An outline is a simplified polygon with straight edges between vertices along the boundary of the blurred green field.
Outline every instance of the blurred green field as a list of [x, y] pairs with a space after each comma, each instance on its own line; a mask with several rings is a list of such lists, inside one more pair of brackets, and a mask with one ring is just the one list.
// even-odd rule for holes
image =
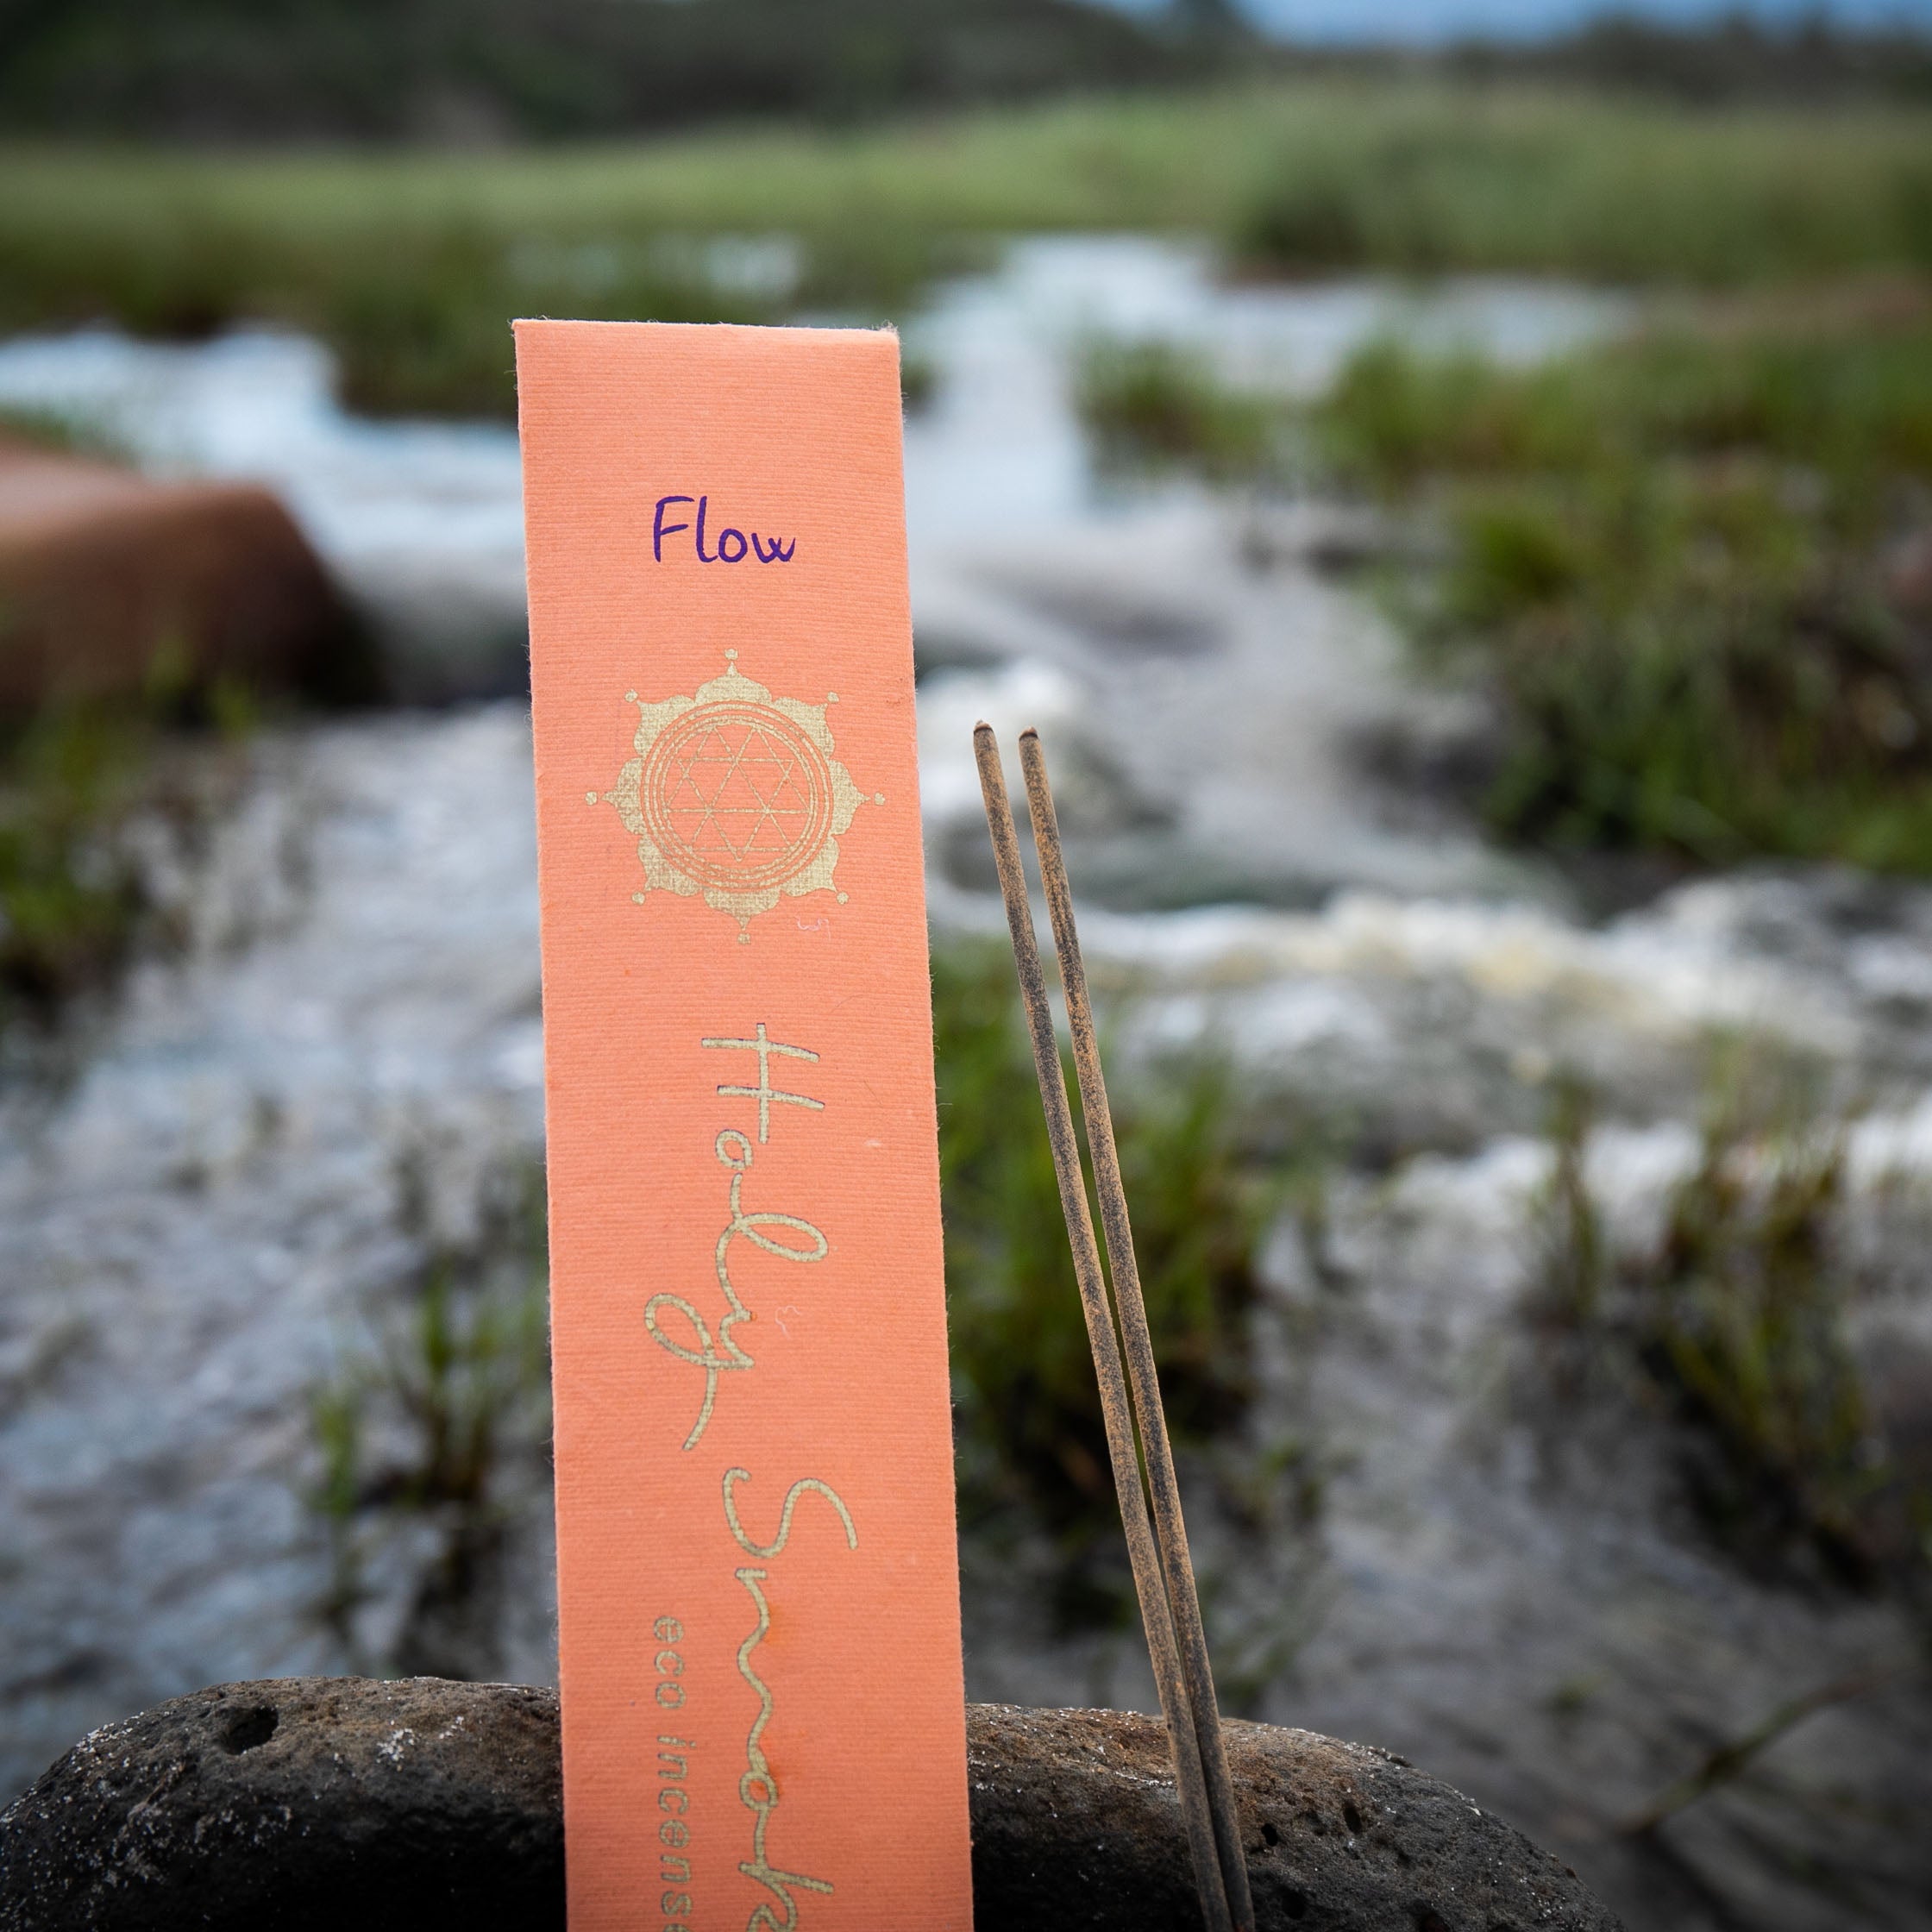
[[[756, 320], [807, 311], [878, 319], [904, 313], [930, 277], [978, 260], [997, 236], [1031, 230], [1145, 229], [1206, 233], [1252, 273], [1513, 271], [1614, 282], [1716, 285], [1932, 267], [1932, 116], [1883, 107], [1702, 109], [1534, 85], [1336, 77], [1211, 91], [1076, 100], [846, 133], [758, 126], [624, 146], [483, 151], [185, 152], [48, 146], [0, 149], [0, 331], [110, 320], [145, 334], [196, 336], [248, 318], [314, 329], [341, 354], [349, 399], [374, 409], [502, 412], [511, 404], [505, 318], [519, 313]], [[718, 254], [717, 237], [790, 237], [798, 273], [771, 274]]]

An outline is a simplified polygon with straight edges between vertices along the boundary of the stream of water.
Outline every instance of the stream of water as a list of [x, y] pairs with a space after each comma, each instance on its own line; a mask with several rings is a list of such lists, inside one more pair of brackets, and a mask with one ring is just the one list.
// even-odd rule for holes
[[[1474, 727], [1463, 699], [1418, 686], [1377, 607], [1320, 566], [1334, 505], [1250, 502], [1182, 485], [1125, 488], [1097, 474], [1068, 398], [1082, 345], [1107, 336], [1189, 343], [1243, 380], [1306, 392], [1379, 334], [1534, 358], [1616, 329], [1630, 305], [1588, 291], [1495, 282], [1232, 289], [1185, 246], [1113, 237], [1021, 242], [997, 272], [939, 289], [906, 335], [938, 380], [906, 442], [930, 896], [939, 935], [999, 930], [968, 737], [975, 718], [1041, 725], [1056, 762], [1095, 973], [1138, 993], [1122, 1054], [1204, 1040], [1228, 1048], [1264, 1100], [1349, 1123], [1360, 1160], [1334, 1178], [1321, 1252], [1289, 1220], [1270, 1241], [1251, 1454], [1260, 1468], [1291, 1438], [1320, 1480], [1319, 1517], [1271, 1542], [1203, 1502], [1198, 1537], [1219, 1648], [1258, 1714], [1391, 1745], [1518, 1819], [1648, 1923], [1684, 1928], [1906, 1926], [1932, 1872], [1909, 1821], [1932, 1810], [1932, 1702], [1917, 1688], [1826, 1713], [1676, 1831], [1677, 1877], [1615, 1826], [1710, 1747], [1817, 1682], [1904, 1653], [1908, 1627], [1884, 1602], [1766, 1586], [1697, 1540], [1653, 1442], [1519, 1401], [1521, 1305], [1553, 1073], [1587, 1072], [1606, 1108], [1590, 1170], [1623, 1239], [1638, 1240], [1696, 1153], [1700, 1041], [1723, 1028], [1772, 1037], [1867, 1106], [1850, 1172], [1879, 1242], [1917, 1239], [1908, 1207], [1932, 1164], [1932, 894], [1841, 874], [1751, 873], [1696, 882], [1607, 924], [1583, 917], [1559, 874], [1492, 849], [1452, 806], [1379, 775], [1372, 747], [1440, 744]], [[204, 854], [156, 858], [189, 935], [180, 950], [141, 963], [111, 1009], [78, 1020], [66, 1082], [0, 1095], [0, 1791], [19, 1786], [89, 1726], [222, 1678], [405, 1665], [540, 1679], [552, 1671], [545, 1474], [535, 1453], [506, 1475], [482, 1608], [450, 1612], [447, 1525], [425, 1518], [367, 1536], [353, 1593], [316, 1496], [326, 1473], [314, 1397], [375, 1351], [432, 1257], [486, 1249], [503, 1190], [541, 1157], [541, 1032], [527, 719], [501, 689], [522, 614], [515, 439], [501, 426], [358, 421], [337, 408], [316, 344], [258, 332], [192, 347], [140, 344], [104, 331], [0, 344], [0, 399], [83, 420], [157, 474], [256, 477], [278, 488], [327, 562], [458, 705], [262, 736]], [[1063, 1639], [969, 1551], [966, 1604], [970, 1694], [1038, 1702], [1151, 1702], [1145, 1659], [1112, 1636]], [[1909, 1406], [1932, 1386], [1932, 1308], [1911, 1275], [1877, 1273], [1855, 1313], [1882, 1397]]]

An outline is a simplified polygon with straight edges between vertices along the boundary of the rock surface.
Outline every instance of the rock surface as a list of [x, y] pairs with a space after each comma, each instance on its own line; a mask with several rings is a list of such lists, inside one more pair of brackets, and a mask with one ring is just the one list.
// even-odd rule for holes
[[[1531, 1927], [1607, 1932], [1620, 1923], [1567, 1867], [1456, 1791], [1390, 1753], [1303, 1731], [1231, 1722], [1228, 1749], [1260, 1932], [1296, 1926], [1315, 1932], [1528, 1932]], [[968, 1707], [976, 1924], [1008, 1929], [1108, 1928], [1110, 1932], [1164, 1932], [1200, 1923], [1163, 1725], [1139, 1714], [976, 1705]]]
[[[384, 1929], [461, 1923], [471, 1930], [563, 1927], [562, 1844], [555, 1696], [547, 1690], [434, 1679], [294, 1678], [220, 1685], [98, 1730], [75, 1746], [0, 1818], [0, 1926], [24, 1932], [158, 1932], [176, 1927]], [[1459, 1794], [1390, 1754], [1300, 1732], [1237, 1723], [1229, 1741], [1261, 1931], [1295, 1925], [1331, 1932], [1612, 1931], [1618, 1923], [1566, 1868]], [[973, 1706], [968, 1711], [976, 1923], [1013, 1932], [1081, 1926], [1164, 1932], [1198, 1923], [1162, 1727], [1132, 1714]]]
[[389, 1681], [317, 1678], [269, 1679], [214, 1687], [91, 1733], [0, 1817], [0, 1927], [20, 1929], [289, 1928], [441, 1926], [562, 1927], [561, 1778], [555, 1692], [429, 1678]]
[[373, 693], [372, 672], [330, 579], [280, 503], [267, 490], [238, 483], [157, 483], [109, 464], [68, 456], [0, 436], [0, 706], [23, 710], [51, 699], [136, 693], [151, 685], [159, 656], [184, 681], [206, 681], [226, 674], [260, 687], [354, 699]]

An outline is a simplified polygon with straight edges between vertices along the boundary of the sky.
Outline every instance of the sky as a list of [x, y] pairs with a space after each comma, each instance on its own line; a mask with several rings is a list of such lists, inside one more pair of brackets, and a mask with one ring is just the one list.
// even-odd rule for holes
[[[1289, 38], [1307, 41], [1425, 44], [1469, 36], [1527, 38], [1562, 32], [1607, 10], [1600, 0], [1236, 0], [1255, 22]], [[1922, 32], [1932, 31], [1932, 0], [1633, 0], [1614, 9], [1672, 23], [1696, 24], [1741, 10], [1766, 22], [1788, 22], [1821, 12], [1846, 25], [1879, 26], [1905, 23]], [[1163, 0], [1115, 0], [1134, 10], [1157, 10]]]

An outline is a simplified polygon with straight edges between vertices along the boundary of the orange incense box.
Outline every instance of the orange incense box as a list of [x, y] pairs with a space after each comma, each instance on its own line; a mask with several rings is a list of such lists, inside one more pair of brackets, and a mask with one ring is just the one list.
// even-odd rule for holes
[[971, 1925], [963, 1709], [927, 956], [904, 536], [897, 340], [872, 332], [525, 321], [516, 325], [527, 532], [542, 899], [566, 1847], [572, 1932], [957, 1928]]

